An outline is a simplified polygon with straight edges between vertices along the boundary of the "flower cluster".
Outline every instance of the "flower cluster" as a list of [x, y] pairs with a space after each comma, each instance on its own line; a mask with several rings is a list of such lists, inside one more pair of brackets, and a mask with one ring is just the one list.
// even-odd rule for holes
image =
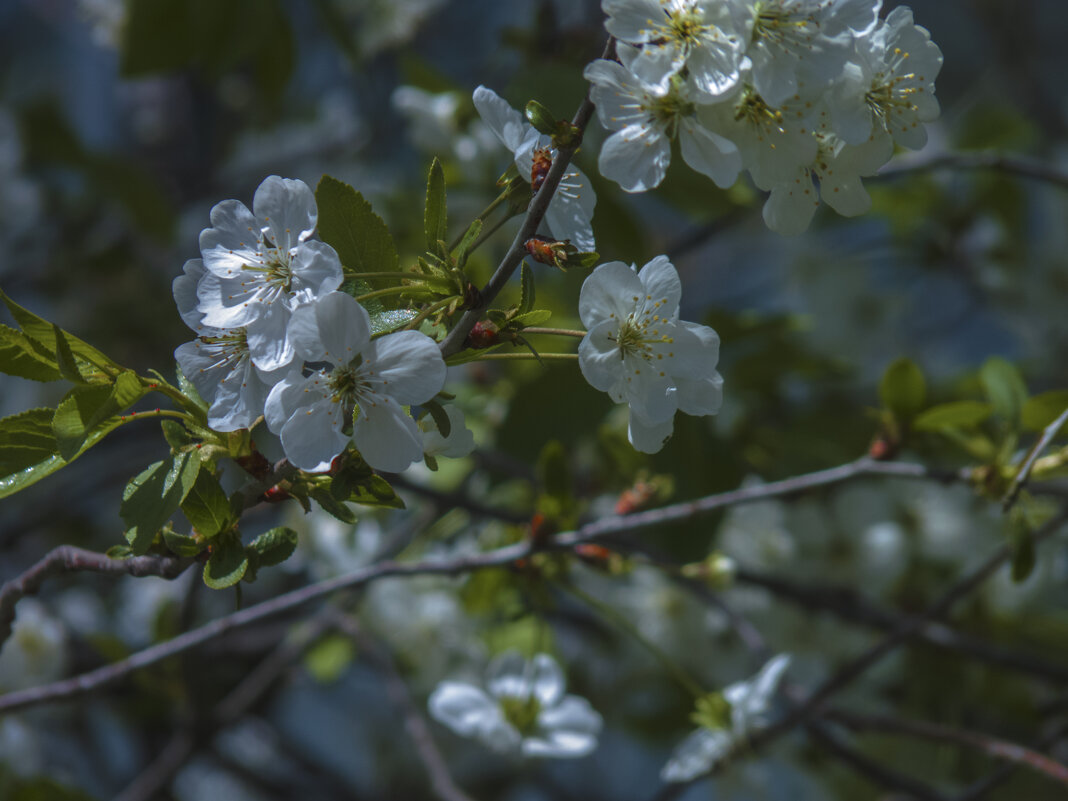
[[595, 749], [603, 720], [584, 698], [564, 694], [565, 684], [560, 666], [548, 654], [539, 654], [527, 662], [518, 652], [510, 651], [495, 658], [487, 669], [485, 690], [475, 685], [448, 681], [440, 683], [428, 699], [429, 711], [434, 718], [462, 736], [473, 737], [495, 751], [517, 753], [525, 757], [563, 758], [585, 756]]
[[672, 432], [675, 411], [698, 416], [716, 414], [722, 401], [722, 379], [716, 370], [720, 340], [713, 328], [679, 320], [681, 285], [677, 271], [665, 256], [658, 256], [638, 271], [620, 261], [599, 265], [584, 282], [579, 299], [579, 313], [588, 330], [579, 347], [579, 364], [583, 375], [594, 388], [607, 392], [613, 401], [629, 405], [629, 439], [636, 449], [650, 454], [659, 451]]
[[940, 114], [933, 83], [942, 65], [942, 54], [925, 29], [914, 24], [911, 10], [901, 6], [879, 21], [880, 0], [602, 0], [607, 29], [617, 40], [618, 62], [599, 58], [585, 69], [602, 125], [612, 131], [599, 156], [600, 171], [630, 193], [651, 189], [663, 181], [675, 139], [687, 164], [726, 189], [745, 168], [760, 189], [771, 192], [763, 213], [768, 226], [782, 233], [799, 233], [806, 229], [821, 198], [843, 216], [862, 214], [871, 204], [859, 178], [874, 174], [892, 155], [894, 143], [916, 150], [926, 143], [924, 124]]
[[351, 438], [370, 467], [400, 472], [423, 455], [423, 433], [404, 407], [429, 401], [443, 388], [446, 368], [435, 341], [416, 331], [403, 331], [373, 339], [368, 313], [353, 297], [338, 290], [344, 276], [340, 260], [330, 245], [311, 239], [318, 217], [313, 193], [304, 182], [270, 176], [256, 190], [252, 212], [237, 200], [223, 201], [211, 210], [211, 225], [200, 236], [201, 259], [191, 260], [174, 283], [174, 294], [181, 316], [199, 336], [174, 352], [180, 368], [210, 405], [207, 423], [216, 430], [229, 431], [251, 427], [262, 414], [270, 430], [279, 436], [287, 457], [296, 467], [313, 472], [327, 469]]

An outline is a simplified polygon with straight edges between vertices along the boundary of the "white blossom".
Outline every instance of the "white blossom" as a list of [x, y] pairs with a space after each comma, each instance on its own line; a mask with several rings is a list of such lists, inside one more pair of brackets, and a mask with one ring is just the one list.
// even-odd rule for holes
[[911, 10], [904, 6], [896, 8], [869, 36], [857, 40], [855, 55], [829, 99], [835, 133], [848, 143], [859, 145], [881, 130], [889, 131], [896, 143], [911, 149], [920, 149], [926, 144], [927, 134], [923, 124], [938, 118], [940, 110], [933, 85], [943, 63], [942, 53], [926, 29], [914, 24]]
[[648, 85], [666, 89], [670, 79], [685, 67], [697, 90], [711, 99], [719, 98], [736, 87], [746, 62], [744, 57], [745, 39], [740, 24], [741, 18], [732, 4], [717, 0], [602, 0], [602, 8], [608, 16], [605, 27], [618, 41], [642, 47], [628, 67], [636, 78]]
[[402, 471], [423, 455], [421, 431], [403, 406], [425, 402], [441, 391], [447, 370], [435, 341], [417, 331], [403, 331], [371, 340], [369, 315], [353, 297], [337, 291], [295, 311], [288, 332], [300, 357], [316, 365], [316, 369], [294, 370], [272, 388], [265, 405], [267, 427], [279, 436], [288, 459], [299, 468], [314, 472], [327, 469], [332, 459], [343, 451], [350, 439], [349, 422], [354, 417], [350, 435], [365, 461], [374, 468], [392, 472]]
[[672, 431], [675, 411], [701, 416], [717, 413], [722, 399], [722, 380], [715, 369], [718, 359], [719, 336], [710, 328], [678, 320], [681, 286], [676, 269], [665, 256], [659, 256], [644, 266], [640, 272], [620, 261], [600, 265], [584, 282], [579, 299], [579, 314], [588, 330], [579, 347], [579, 365], [584, 377], [594, 388], [607, 392], [614, 402], [629, 404], [629, 439], [636, 449], [649, 453], [659, 451]]
[[[548, 153], [555, 160], [556, 154], [552, 148], [550, 138], [541, 134], [528, 123], [522, 115], [490, 89], [480, 85], [473, 94], [473, 101], [484, 122], [514, 155], [514, 162], [520, 175], [529, 182], [531, 179], [535, 155]], [[545, 221], [553, 236], [559, 240], [567, 239], [580, 251], [587, 252], [595, 250], [595, 244], [591, 223], [596, 199], [591, 184], [583, 172], [573, 165], [569, 165], [545, 213]]]
[[410, 138], [417, 147], [427, 152], [438, 153], [446, 147], [456, 159], [466, 163], [475, 162], [485, 155], [498, 152], [501, 147], [497, 137], [484, 122], [478, 119], [472, 120], [465, 129], [460, 126], [461, 95], [454, 92], [431, 93], [413, 86], [397, 87], [390, 100], [394, 108], [407, 119]]
[[697, 118], [696, 93], [689, 82], [676, 75], [659, 84], [647, 83], [633, 71], [640, 54], [635, 48], [619, 43], [617, 50], [623, 64], [599, 58], [587, 66], [583, 76], [592, 83], [591, 96], [597, 108], [600, 121], [605, 128], [615, 131], [602, 146], [598, 163], [600, 172], [629, 192], [642, 192], [659, 185], [665, 175], [671, 156], [671, 141], [678, 138], [683, 159], [692, 168], [706, 175], [724, 189], [733, 184], [741, 167], [741, 161], [737, 147], [727, 139], [702, 125]]
[[205, 268], [211, 274], [200, 281], [198, 288], [199, 306], [204, 325], [224, 329], [244, 328], [253, 362], [262, 369], [271, 371], [283, 368], [293, 360], [294, 352], [286, 334], [291, 313], [298, 307], [337, 289], [343, 278], [342, 267], [336, 252], [326, 243], [309, 240], [317, 224], [317, 207], [311, 189], [301, 181], [270, 176], [262, 182], [255, 193], [252, 213], [238, 200], [227, 200], [216, 205], [211, 212], [212, 227], [200, 233], [200, 246]]
[[565, 685], [560, 666], [548, 654], [539, 654], [527, 662], [518, 652], [510, 651], [495, 658], [487, 669], [485, 689], [471, 684], [447, 681], [441, 682], [431, 695], [428, 704], [431, 716], [462, 736], [475, 738], [494, 751], [517, 753], [525, 757], [572, 758], [585, 756], [595, 749], [602, 724], [601, 716], [580, 696], [564, 695]]
[[765, 717], [773, 699], [778, 685], [790, 662], [790, 656], [781, 654], [768, 661], [755, 676], [748, 680], [730, 685], [723, 690], [723, 698], [729, 706], [729, 725], [721, 728], [701, 727], [689, 735], [677, 748], [661, 772], [661, 779], [666, 782], [686, 782], [708, 773], [719, 763], [727, 758], [757, 730], [766, 724]]
[[57, 679], [65, 673], [68, 657], [67, 637], [64, 625], [48, 612], [44, 605], [33, 599], [23, 599], [17, 604], [15, 618], [10, 635], [0, 648], [0, 692], [13, 691], [47, 683]]

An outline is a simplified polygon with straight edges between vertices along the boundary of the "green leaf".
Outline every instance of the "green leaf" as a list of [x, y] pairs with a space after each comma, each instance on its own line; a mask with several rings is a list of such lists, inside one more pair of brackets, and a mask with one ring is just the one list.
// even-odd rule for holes
[[1021, 375], [1014, 365], [1001, 357], [992, 357], [983, 364], [979, 374], [985, 393], [993, 406], [995, 413], [1015, 428], [1019, 425], [1022, 409], [1028, 400], [1029, 394]]
[[429, 172], [425, 205], [424, 224], [427, 250], [444, 258], [448, 254], [443, 252], [439, 243], [445, 240], [447, 236], [447, 216], [446, 187], [443, 169], [439, 160], [434, 158]]
[[432, 400], [423, 404], [424, 408], [429, 412], [435, 423], [441, 436], [446, 439], [451, 434], [451, 422], [445, 410], [440, 404]]
[[545, 322], [551, 318], [552, 312], [548, 310], [534, 310], [519, 314], [513, 318], [511, 322], [523, 326], [535, 326]]
[[476, 219], [470, 225], [463, 236], [456, 250], [456, 262], [458, 267], [463, 268], [466, 263], [470, 249], [482, 231], [483, 223], [481, 219]]
[[950, 428], [975, 426], [989, 418], [993, 412], [992, 404], [976, 401], [958, 401], [932, 406], [921, 413], [913, 420], [913, 428], [918, 431], [937, 431]]
[[79, 369], [69, 345], [61, 329], [53, 323], [53, 333], [56, 345], [56, 362], [62, 376], [73, 383], [85, 383], [85, 379]]
[[316, 188], [316, 197], [319, 213], [318, 229], [320, 238], [336, 250], [344, 267], [350, 272], [395, 271], [398, 265], [398, 258], [393, 240], [385, 224], [359, 192], [349, 185], [332, 177], [324, 175]]
[[181, 509], [196, 531], [205, 538], [212, 538], [232, 526], [231, 508], [230, 503], [218, 480], [208, 465], [201, 463], [193, 485], [181, 503]]
[[212, 553], [204, 567], [203, 574], [204, 583], [211, 589], [225, 589], [238, 583], [244, 576], [249, 566], [249, 557], [236, 534], [218, 538], [212, 545]]
[[446, 357], [445, 361], [447, 366], [454, 366], [474, 361], [481, 359], [484, 355], [492, 353], [501, 349], [505, 343], [499, 343], [488, 348], [480, 349], [469, 348]]
[[312, 498], [316, 500], [324, 510], [339, 520], [348, 524], [352, 524], [356, 522], [357, 518], [353, 511], [333, 497], [327, 489], [316, 487], [310, 493]]
[[1010, 521], [1010, 528], [1008, 536], [1011, 553], [1011, 572], [1013, 582], [1018, 583], [1025, 581], [1032, 573], [1037, 563], [1036, 552], [1032, 529], [1025, 517], [1024, 513], [1016, 511], [1017, 507], [1013, 511]]
[[365, 482], [354, 488], [348, 498], [349, 502], [367, 506], [401, 509], [405, 508], [403, 501], [398, 497], [390, 484], [380, 476], [374, 475]]
[[125, 371], [116, 378], [115, 384], [85, 384], [74, 387], [59, 404], [53, 419], [53, 428], [59, 453], [65, 459], [70, 460], [79, 452], [93, 431], [100, 427], [113, 428], [121, 421], [112, 419], [146, 394], [147, 390], [133, 371]]
[[905, 422], [910, 420], [922, 410], [926, 402], [926, 386], [924, 377], [918, 366], [912, 361], [906, 358], [899, 358], [890, 364], [880, 381], [879, 394], [883, 406], [891, 412], [897, 420]]
[[108, 548], [105, 554], [108, 558], [119, 560], [124, 560], [133, 557], [135, 554], [133, 550], [127, 544], [117, 544]]
[[195, 440], [191, 433], [180, 423], [176, 420], [162, 419], [161, 426], [164, 437], [171, 448], [177, 451], [192, 444]]
[[0, 325], [0, 372], [19, 377], [42, 382], [56, 381], [62, 377], [54, 357], [42, 344], [24, 333], [4, 325]]
[[1068, 407], [1068, 389], [1044, 392], [1031, 398], [1023, 405], [1021, 413], [1021, 421], [1023, 428], [1033, 431], [1041, 431], [1055, 421]]
[[372, 337], [391, 332], [408, 325], [412, 320], [418, 316], [419, 312], [414, 309], [395, 309], [397, 310], [381, 311], [369, 314]]
[[176, 532], [172, 528], [165, 527], [163, 530], [163, 537], [164, 543], [169, 550], [176, 555], [182, 557], [195, 557], [204, 550], [206, 544], [199, 541], [194, 537]]
[[184, 374], [180, 366], [176, 362], [176, 376], [179, 388], [182, 394], [192, 401], [195, 406], [200, 409], [206, 416], [209, 406], [201, 397], [195, 386]]
[[[24, 333], [44, 346], [49, 352], [54, 354], [58, 348], [53, 324], [46, 321], [16, 303], [0, 289], [0, 297]], [[80, 357], [99, 367], [110, 371], [122, 368], [101, 352], [67, 332], [62, 332], [72, 355]]]
[[340, 678], [352, 662], [356, 654], [355, 646], [350, 637], [339, 635], [331, 635], [321, 639], [307, 651], [304, 660], [305, 667], [315, 680], [324, 684], [332, 683]]
[[153, 463], [127, 484], [120, 507], [120, 515], [128, 527], [124, 535], [136, 554], [144, 553], [151, 544], [156, 534], [178, 509], [195, 482], [200, 469], [200, 460], [188, 453], [182, 453], [161, 461]]
[[521, 266], [521, 297], [518, 309], [521, 314], [529, 312], [533, 309], [535, 301], [535, 285], [533, 272], [525, 260]]
[[287, 560], [294, 552], [298, 543], [298, 535], [296, 531], [287, 527], [276, 527], [260, 535], [250, 543], [247, 549], [256, 553], [259, 566], [274, 566]]

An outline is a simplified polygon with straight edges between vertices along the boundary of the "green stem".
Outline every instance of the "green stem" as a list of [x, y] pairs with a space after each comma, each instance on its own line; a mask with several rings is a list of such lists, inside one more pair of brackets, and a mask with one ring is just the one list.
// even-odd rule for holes
[[526, 327], [522, 329], [524, 334], [536, 334], [555, 335], [568, 336], [578, 338], [582, 338], [586, 336], [587, 332], [583, 331], [566, 329], [554, 328]]
[[[509, 193], [507, 186], [480, 214], [476, 216], [475, 220], [483, 221], [497, 208], [506, 201]], [[449, 248], [450, 252], [456, 249], [463, 240], [465, 234], [470, 227], [469, 224], [460, 235], [455, 238]]]
[[706, 695], [707, 691], [680, 666], [641, 633], [633, 623], [610, 606], [589, 595], [572, 584], [560, 582], [559, 586], [614, 623], [643, 647], [662, 664], [678, 683], [697, 699]]
[[438, 301], [433, 304], [418, 314], [405, 328], [412, 330], [416, 329], [422, 322], [435, 312], [453, 302], [457, 296], [451, 296]]
[[152, 377], [138, 376], [143, 386], [151, 390], [162, 394], [169, 398], [187, 412], [182, 414], [182, 418], [192, 418], [206, 423], [206, 413], [177, 388], [165, 381]]
[[492, 360], [578, 360], [578, 353], [541, 353], [537, 355], [530, 353], [519, 353], [497, 354], [495, 353], [482, 356], [474, 361]]
[[476, 241], [470, 247], [467, 252], [469, 256], [479, 247], [491, 236], [495, 233], [506, 223], [516, 215], [509, 215], [503, 217], [489, 228], [484, 230]]
[[190, 415], [184, 412], [162, 409], [156, 409], [147, 411], [135, 412], [131, 412], [124, 415], [120, 415], [120, 425], [147, 418], [165, 418], [163, 417], [178, 419], [187, 422], [193, 422]]
[[403, 286], [401, 287], [392, 287], [376, 290], [357, 296], [356, 301], [364, 301], [380, 297], [431, 291], [424, 287], [414, 286]]

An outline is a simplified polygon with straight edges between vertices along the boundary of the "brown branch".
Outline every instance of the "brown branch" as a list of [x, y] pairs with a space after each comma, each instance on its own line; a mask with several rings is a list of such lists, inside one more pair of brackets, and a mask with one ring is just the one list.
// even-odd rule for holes
[[885, 715], [861, 714], [838, 708], [824, 710], [821, 717], [841, 724], [854, 731], [874, 730], [902, 734], [975, 749], [989, 756], [1027, 767], [1061, 784], [1068, 785], [1068, 767], [1042, 753], [1018, 744], [969, 730], [956, 729], [925, 721], [907, 719]]
[[[985, 778], [973, 784], [962, 793], [951, 801], [977, 801], [1010, 777], [1020, 767], [1018, 762], [1008, 762]], [[1068, 726], [1062, 725], [1040, 738], [1032, 745], [1032, 749], [1045, 749], [1051, 747], [1068, 734]]]
[[[594, 105], [587, 94], [571, 122], [579, 131], [578, 141], [572, 146], [559, 148], [544, 182], [528, 207], [525, 218], [508, 251], [487, 283], [480, 291], [481, 301], [477, 307], [467, 310], [440, 343], [442, 355], [448, 357], [462, 350], [464, 341], [474, 325], [484, 316], [484, 310], [496, 297], [504, 287], [527, 253], [525, 243], [536, 234], [539, 227], [573, 156], [581, 143], [581, 136], [594, 113]], [[606, 57], [611, 53], [614, 41], [610, 37], [602, 57]]]
[[[487, 552], [448, 560], [403, 563], [391, 561], [381, 562], [339, 577], [298, 589], [223, 617], [164, 642], [138, 652], [125, 659], [65, 680], [0, 696], [0, 713], [42, 703], [75, 697], [114, 682], [132, 672], [202, 644], [233, 630], [297, 608], [342, 590], [355, 588], [387, 576], [438, 575], [457, 575], [484, 569], [509, 565], [534, 553], [538, 547], [528, 541]], [[688, 519], [729, 506], [786, 496], [867, 476], [892, 476], [916, 479], [967, 480], [968, 472], [941, 473], [917, 464], [878, 462], [865, 458], [838, 467], [763, 485], [711, 495], [704, 498], [625, 516], [614, 516], [595, 521], [576, 530], [559, 535], [543, 548], [563, 549], [607, 535], [634, 531]]]
[[1057, 419], [1050, 423], [1043, 431], [1041, 436], [1028, 453], [1012, 481], [1003, 499], [1003, 508], [1006, 512], [1014, 503], [1019, 493], [1027, 483], [1033, 468], [1041, 454], [1051, 443], [1068, 421], [1068, 408], [1066, 408]]
[[169, 579], [175, 578], [183, 572], [193, 563], [193, 559], [172, 557], [143, 556], [126, 559], [113, 559], [103, 554], [64, 544], [52, 550], [26, 571], [0, 586], [0, 646], [10, 635], [18, 601], [27, 595], [36, 594], [47, 579], [69, 572], [87, 571], [112, 575], [157, 576]]
[[881, 169], [876, 177], [886, 177], [945, 169], [989, 169], [1048, 183], [1062, 189], [1068, 189], [1068, 174], [1039, 160], [993, 152], [946, 154], [923, 160], [910, 160], [890, 165]]
[[471, 797], [455, 784], [444, 758], [433, 739], [427, 721], [413, 700], [407, 686], [388, 651], [377, 641], [369, 636], [353, 618], [335, 610], [331, 620], [337, 629], [352, 638], [358, 644], [358, 651], [377, 667], [383, 675], [387, 695], [402, 714], [405, 728], [428, 775], [434, 795], [442, 801], [472, 801]]

